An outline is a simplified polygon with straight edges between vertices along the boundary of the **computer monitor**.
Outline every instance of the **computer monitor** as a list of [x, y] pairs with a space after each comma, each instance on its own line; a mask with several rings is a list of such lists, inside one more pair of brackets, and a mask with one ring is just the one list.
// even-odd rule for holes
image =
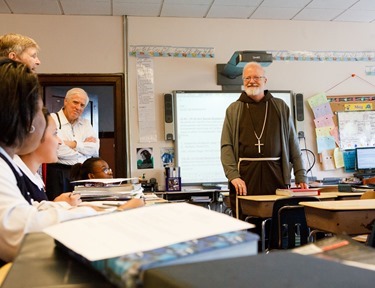
[[358, 172], [365, 173], [374, 173], [375, 171], [375, 147], [362, 147], [356, 149], [356, 169]]

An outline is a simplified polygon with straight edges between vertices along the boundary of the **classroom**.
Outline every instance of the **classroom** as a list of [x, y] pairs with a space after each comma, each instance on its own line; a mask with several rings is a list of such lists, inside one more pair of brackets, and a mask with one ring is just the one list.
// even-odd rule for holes
[[[257, 2], [254, 6], [265, 4], [276, 5], [276, 1], [225, 1], [192, 1], [197, 6], [185, 4], [187, 9], [174, 15], [164, 11], [165, 15], [155, 14], [155, 7], [162, 3], [173, 2], [183, 6], [182, 1], [154, 1], [138, 2], [142, 10], [130, 9], [131, 13], [125, 15], [120, 12], [108, 12], [108, 2], [113, 6], [117, 2], [128, 3], [133, 1], [101, 1], [105, 7], [91, 7], [90, 1], [85, 1], [79, 8], [69, 7], [63, 15], [51, 6], [42, 7], [44, 1], [9, 12], [9, 8], [5, 1], [0, 1], [0, 35], [8, 33], [19, 33], [33, 38], [41, 48], [38, 55], [41, 61], [37, 72], [44, 79], [52, 75], [65, 74], [70, 76], [97, 74], [110, 76], [119, 75], [123, 81], [120, 106], [109, 112], [116, 123], [112, 133], [118, 133], [117, 128], [122, 129], [116, 143], [122, 149], [121, 156], [114, 154], [113, 166], [119, 172], [115, 177], [129, 177], [153, 179], [158, 183], [157, 190], [165, 192], [166, 188], [163, 153], [175, 149], [175, 140], [166, 140], [165, 108], [164, 95], [180, 91], [219, 91], [225, 88], [217, 83], [217, 64], [227, 64], [235, 51], [263, 51], [273, 54], [273, 61], [265, 68], [267, 79], [266, 89], [277, 91], [291, 91], [294, 102], [295, 94], [302, 94], [303, 104], [303, 119], [295, 122], [297, 131], [303, 131], [303, 136], [299, 140], [301, 148], [308, 149], [314, 154], [315, 163], [307, 175], [311, 181], [334, 178], [350, 179], [355, 171], [345, 169], [342, 165], [336, 168], [334, 162], [327, 168], [321, 162], [314, 119], [314, 112], [307, 99], [324, 93], [329, 99], [354, 97], [361, 103], [361, 97], [374, 96], [375, 78], [375, 51], [373, 45], [375, 38], [375, 5], [370, 1], [361, 0], [333, 1], [337, 7], [331, 6], [320, 8], [319, 17], [308, 16], [309, 9], [297, 13], [310, 6], [316, 9], [326, 1], [287, 1], [291, 6], [280, 6], [266, 17], [240, 16], [241, 7]], [[212, 16], [193, 10], [202, 5], [206, 11], [220, 2], [230, 4], [236, 8]], [[139, 166], [139, 153], [143, 150], [152, 151], [153, 168]], [[342, 12], [357, 4], [359, 8], [351, 15], [362, 14], [351, 19]], [[140, 108], [140, 100], [142, 96], [149, 101]], [[340, 267], [333, 267], [335, 273], [344, 273]], [[147, 114], [148, 126], [140, 120]], [[182, 185], [184, 185], [183, 168], [180, 172]], [[141, 89], [142, 80], [148, 85], [146, 89]], [[370, 274], [364, 273], [366, 279], [374, 279]], [[315, 55], [309, 60], [302, 55]], [[142, 72], [151, 73], [142, 79]], [[290, 17], [287, 9], [295, 11]], [[252, 265], [246, 262], [237, 265]], [[57, 1], [63, 6], [65, 1]], [[344, 59], [337, 59], [344, 54]]]
[[[163, 179], [163, 169], [160, 158], [160, 147], [173, 147], [172, 141], [164, 141], [164, 111], [163, 94], [170, 93], [174, 90], [221, 90], [221, 86], [216, 84], [216, 64], [227, 63], [234, 52], [239, 50], [306, 51], [344, 51], [367, 51], [372, 51], [371, 40], [373, 36], [373, 23], [330, 21], [298, 21], [280, 20], [214, 19], [157, 17], [52, 15], [16, 15], [3, 14], [0, 20], [2, 35], [10, 29], [37, 39], [41, 49], [40, 56], [42, 63], [38, 73], [56, 74], [63, 73], [123, 73], [128, 77], [125, 88], [128, 149], [129, 160], [127, 164], [130, 176], [141, 176], [145, 171], [148, 178], [156, 178], [160, 184]], [[317, 153], [312, 109], [308, 106], [306, 99], [329, 89], [354, 74], [373, 84], [373, 78], [365, 73], [366, 66], [371, 66], [371, 62], [350, 61], [346, 62], [312, 61], [274, 61], [267, 69], [268, 81], [267, 88], [271, 90], [291, 90], [304, 95], [304, 107], [305, 115], [304, 126], [307, 148]], [[128, 55], [131, 47], [138, 45], [152, 46], [157, 45], [177, 47], [214, 47], [215, 57], [210, 59], [203, 58], [191, 59], [171, 57], [153, 57], [155, 106], [156, 141], [147, 145], [139, 142], [139, 127], [137, 109], [136, 58]], [[372, 93], [374, 87], [358, 78], [349, 79], [328, 92], [327, 95], [367, 95]], [[155, 169], [142, 171], [136, 168], [136, 148], [145, 146], [154, 148]], [[320, 179], [331, 176], [344, 177], [343, 168], [332, 171], [322, 171], [320, 165], [314, 165], [313, 175]], [[248, 37], [249, 32], [254, 36]]]

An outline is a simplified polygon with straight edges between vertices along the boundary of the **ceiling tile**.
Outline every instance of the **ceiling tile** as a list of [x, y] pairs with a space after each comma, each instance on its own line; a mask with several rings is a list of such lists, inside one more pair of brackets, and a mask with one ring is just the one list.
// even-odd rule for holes
[[355, 5], [354, 4], [352, 8], [354, 9], [365, 10], [375, 10], [375, 1], [373, 0], [361, 0], [359, 1]]
[[207, 15], [207, 18], [240, 18], [245, 19], [249, 17], [252, 14], [256, 7], [240, 6], [234, 6], [218, 5], [214, 5], [216, 6], [212, 6]]
[[341, 15], [336, 18], [335, 21], [339, 21], [356, 22], [371, 22], [375, 20], [375, 11], [373, 10], [353, 10], [353, 9], [345, 12]]
[[213, 0], [164, 0], [164, 5], [174, 4], [195, 5], [211, 5], [212, 1]]
[[61, 11], [57, 1], [53, 0], [54, 1], [48, 0], [30, 0], [26, 1], [22, 0], [7, 0], [7, 2], [11, 9], [11, 12], [17, 14], [34, 14], [61, 15]]
[[[206, 15], [209, 8], [209, 5], [205, 4], [199, 5], [177, 4], [166, 4], [166, 2], [165, 1], [161, 11], [161, 16], [168, 17], [190, 17], [194, 18], [199, 17], [203, 17]], [[176, 1], [178, 0], [173, 0]]]
[[307, 5], [307, 8], [319, 8], [338, 9], [346, 9], [353, 5], [355, 3], [359, 1], [357, 0], [315, 0], [313, 1]]
[[71, 15], [112, 15], [111, 6], [111, 5], [110, 1], [106, 0], [78, 0], [80, 1], [72, 0], [60, 0], [61, 3], [64, 11], [64, 14]]
[[137, 16], [150, 16], [155, 17], [160, 16], [161, 5], [160, 1], [148, 1], [148, 3], [144, 3], [147, 1], [143, 1], [139, 3], [133, 3], [135, 2], [130, 3], [123, 1], [122, 0], [120, 4], [119, 1], [114, 1], [113, 6], [113, 15], [116, 16], [124, 15]]
[[[113, 3], [117, 5], [123, 3], [131, 3], [148, 4], [162, 4], [163, 0], [112, 0]], [[109, 0], [107, 1], [112, 1], [110, 0]]]
[[215, 0], [213, 4], [213, 6], [220, 6], [224, 5], [227, 6], [257, 6], [263, 1], [261, 0]]
[[265, 7], [282, 8], [302, 8], [306, 6], [311, 0], [281, 0], [283, 1], [277, 0], [264, 0], [261, 5], [261, 7]]
[[11, 12], [3, 0], [0, 0], [0, 13], [6, 14], [10, 14]]
[[291, 19], [297, 14], [300, 9], [298, 8], [270, 8], [272, 7], [267, 8], [263, 7], [259, 7], [251, 16], [250, 19], [276, 19], [280, 20]]
[[293, 18], [293, 20], [315, 21], [330, 21], [335, 18], [343, 12], [343, 10], [341, 9], [304, 9]]

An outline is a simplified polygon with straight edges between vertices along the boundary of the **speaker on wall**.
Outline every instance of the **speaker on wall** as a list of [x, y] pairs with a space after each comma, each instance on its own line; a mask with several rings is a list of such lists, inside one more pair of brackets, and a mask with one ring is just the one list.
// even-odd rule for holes
[[296, 130], [299, 138], [303, 138], [304, 136], [304, 126], [303, 128], [304, 122], [304, 105], [303, 94], [299, 93], [295, 94], [295, 105], [296, 125]]
[[175, 140], [174, 125], [174, 120], [173, 99], [173, 95], [169, 93], [165, 94], [164, 95], [164, 116], [165, 122], [164, 120], [165, 128], [165, 140]]

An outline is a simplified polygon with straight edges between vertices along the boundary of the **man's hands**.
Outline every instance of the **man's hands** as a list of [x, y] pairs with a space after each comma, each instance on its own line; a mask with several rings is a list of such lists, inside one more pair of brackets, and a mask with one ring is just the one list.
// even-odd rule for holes
[[239, 178], [236, 178], [231, 181], [231, 182], [233, 186], [234, 186], [236, 190], [236, 194], [239, 195], [247, 195], [247, 188], [246, 184], [243, 180]]
[[[64, 142], [65, 146], [66, 145], [72, 149], [75, 149], [77, 145], [77, 142], [73, 140], [74, 141], [66, 140]], [[86, 142], [90, 142], [95, 143], [97, 142], [97, 138], [92, 136], [88, 137], [83, 141]]]

